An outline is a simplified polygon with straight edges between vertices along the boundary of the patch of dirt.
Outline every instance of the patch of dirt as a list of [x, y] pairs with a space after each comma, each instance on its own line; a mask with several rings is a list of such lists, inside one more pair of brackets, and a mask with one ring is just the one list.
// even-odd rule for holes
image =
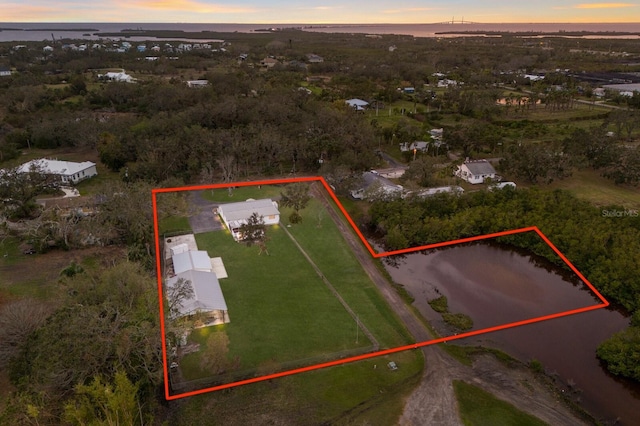
[[0, 275], [2, 278], [0, 283], [3, 287], [29, 281], [40, 281], [44, 284], [55, 281], [59, 275], [60, 271], [69, 265], [73, 261], [79, 263], [84, 259], [88, 257], [96, 257], [101, 262], [106, 265], [114, 263], [118, 260], [123, 259], [126, 254], [126, 249], [121, 247], [111, 246], [106, 247], [94, 247], [78, 250], [62, 251], [64, 250], [53, 250], [46, 253], [29, 255], [19, 254], [20, 259], [7, 265], [0, 263]]
[[462, 425], [458, 412], [458, 406], [453, 387], [453, 380], [461, 380], [481, 388], [498, 398], [513, 405], [522, 411], [530, 414], [549, 424], [573, 426], [590, 424], [579, 417], [564, 403], [561, 396], [551, 391], [548, 384], [523, 365], [506, 366], [491, 354], [476, 355], [472, 367], [465, 366], [450, 357], [435, 345], [424, 349], [425, 355], [425, 369], [421, 384], [407, 400], [403, 414], [399, 422], [402, 426], [431, 424]]

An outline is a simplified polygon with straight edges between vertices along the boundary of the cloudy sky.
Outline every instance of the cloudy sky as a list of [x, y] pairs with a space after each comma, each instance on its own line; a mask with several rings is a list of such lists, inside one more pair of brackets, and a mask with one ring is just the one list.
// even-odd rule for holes
[[182, 22], [205, 23], [434, 23], [454, 19], [486, 23], [515, 22], [581, 22], [640, 22], [640, 1], [610, 2], [575, 0], [310, 0], [83, 0], [0, 0], [0, 21], [5, 22]]

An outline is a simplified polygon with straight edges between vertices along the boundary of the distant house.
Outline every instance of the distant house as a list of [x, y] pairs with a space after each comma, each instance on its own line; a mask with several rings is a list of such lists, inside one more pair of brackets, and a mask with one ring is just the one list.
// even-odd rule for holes
[[467, 160], [457, 168], [454, 173], [455, 175], [472, 184], [478, 184], [483, 183], [487, 179], [496, 179], [496, 172], [492, 165], [486, 160], [479, 160], [471, 161]]
[[273, 58], [266, 57], [268, 58], [264, 58], [260, 63], [261, 66], [267, 68], [272, 68], [276, 65], [279, 64], [279, 61]]
[[0, 77], [9, 76], [11, 76], [11, 71], [9, 68], [2, 66], [0, 66]]
[[74, 162], [43, 159], [39, 159], [37, 160], [32, 160], [21, 165], [18, 169], [19, 172], [24, 173], [28, 173], [35, 167], [40, 168], [45, 173], [55, 175], [59, 177], [63, 183], [74, 184], [91, 177], [97, 175], [96, 164], [89, 161], [80, 163]]
[[233, 238], [237, 241], [242, 240], [242, 235], [240, 231], [242, 225], [247, 224], [250, 217], [255, 213], [263, 217], [265, 225], [273, 225], [279, 223], [280, 217], [280, 213], [278, 209], [277, 203], [269, 199], [264, 199], [256, 200], [251, 199], [242, 202], [223, 204], [218, 207], [218, 213], [226, 226], [231, 231]]
[[176, 317], [181, 317], [194, 315], [199, 313], [205, 314], [207, 318], [202, 325], [211, 325], [231, 322], [229, 321], [228, 308], [225, 300], [217, 277], [215, 273], [195, 270], [188, 270], [168, 278], [165, 284], [168, 291], [177, 285], [179, 280], [189, 281], [193, 291], [192, 296], [182, 300], [177, 309]]
[[423, 152], [427, 152], [429, 146], [429, 142], [423, 141], [415, 141], [411, 143], [405, 142], [400, 144], [400, 150], [403, 152], [411, 152], [415, 149], [417, 151]]
[[369, 105], [369, 103], [363, 100], [354, 98], [355, 99], [350, 99], [345, 101], [346, 104], [357, 111], [364, 111]]
[[191, 81], [187, 81], [186, 83], [189, 88], [202, 88], [208, 86], [209, 83], [208, 80], [189, 80]]
[[397, 50], [397, 46], [393, 45], [392, 45], [388, 47], [388, 51], [391, 52], [395, 52], [393, 51]]
[[322, 57], [316, 54], [307, 54], [307, 59], [309, 63], [321, 63], [325, 60]]
[[401, 197], [404, 188], [400, 185], [395, 184], [388, 179], [382, 176], [376, 171], [369, 171], [362, 174], [362, 185], [350, 191], [351, 196], [355, 199], [372, 201], [382, 199]]
[[51, 46], [48, 45], [43, 47], [43, 52], [48, 53], [53, 52], [54, 48]]
[[443, 128], [434, 128], [429, 131], [432, 140], [437, 141], [442, 141], [443, 137]]
[[615, 84], [605, 85], [601, 86], [606, 90], [604, 91], [609, 91], [616, 92], [622, 96], [632, 97], [635, 92], [640, 92], [640, 83], [628, 83], [626, 84]]
[[407, 94], [414, 94], [415, 92], [415, 87], [404, 87], [403, 90], [404, 93]]
[[458, 86], [460, 84], [455, 80], [448, 79], [444, 78], [446, 79], [439, 80], [437, 84], [437, 87], [441, 88], [454, 87]]
[[526, 74], [525, 73], [524, 78], [529, 80], [532, 82], [534, 82], [544, 80], [545, 76], [543, 75], [536, 75], [530, 74]]
[[108, 72], [104, 74], [99, 74], [97, 78], [106, 79], [104, 80], [119, 82], [134, 83], [135, 79], [131, 76], [127, 74], [123, 71], [119, 72]]

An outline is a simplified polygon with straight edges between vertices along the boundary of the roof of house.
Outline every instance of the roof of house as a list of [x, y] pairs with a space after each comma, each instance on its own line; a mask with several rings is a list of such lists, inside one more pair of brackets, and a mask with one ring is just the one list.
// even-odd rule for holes
[[70, 176], [96, 165], [95, 163], [88, 161], [80, 163], [74, 162], [43, 159], [38, 159], [36, 160], [32, 160], [21, 165], [17, 170], [24, 173], [29, 172], [32, 167], [41, 167], [44, 172], [59, 175]]
[[183, 301], [179, 309], [180, 315], [188, 315], [199, 311], [228, 310], [219, 282], [215, 274], [210, 272], [190, 270], [176, 275], [168, 279], [166, 283], [167, 287], [173, 287], [179, 279], [190, 280], [193, 290], [193, 297]]
[[493, 166], [486, 160], [478, 160], [476, 161], [470, 161], [463, 163], [473, 175], [482, 175], [495, 174], [496, 172]]
[[630, 91], [628, 92], [640, 91], [640, 83], [630, 83], [626, 84], [617, 84], [603, 85], [602, 88], [607, 89], [619, 91]]
[[261, 199], [259, 200], [248, 200], [243, 202], [224, 204], [220, 205], [218, 209], [228, 222], [243, 220], [247, 220], [254, 212], [261, 216], [266, 216], [277, 215], [280, 213], [275, 203], [270, 199]]
[[206, 251], [184, 251], [186, 252], [177, 253], [172, 256], [173, 261], [174, 271], [177, 274], [190, 270], [211, 270], [212, 268], [210, 259]]
[[382, 176], [376, 171], [369, 171], [363, 173], [364, 187], [367, 188], [375, 183], [378, 183], [384, 187], [390, 190], [395, 190], [399, 191], [403, 189], [403, 187], [394, 183], [388, 179]]
[[355, 99], [350, 99], [345, 101], [347, 104], [353, 107], [361, 107], [369, 105], [369, 103], [365, 101], [360, 99], [354, 98]]

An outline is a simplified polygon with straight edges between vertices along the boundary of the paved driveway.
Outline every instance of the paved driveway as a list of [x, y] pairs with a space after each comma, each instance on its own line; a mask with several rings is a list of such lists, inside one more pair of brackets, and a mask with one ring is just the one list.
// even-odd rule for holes
[[219, 204], [203, 199], [201, 191], [192, 191], [190, 197], [191, 210], [189, 218], [189, 223], [194, 234], [209, 232], [224, 229], [224, 226], [221, 222], [219, 216], [214, 214], [213, 211]]

